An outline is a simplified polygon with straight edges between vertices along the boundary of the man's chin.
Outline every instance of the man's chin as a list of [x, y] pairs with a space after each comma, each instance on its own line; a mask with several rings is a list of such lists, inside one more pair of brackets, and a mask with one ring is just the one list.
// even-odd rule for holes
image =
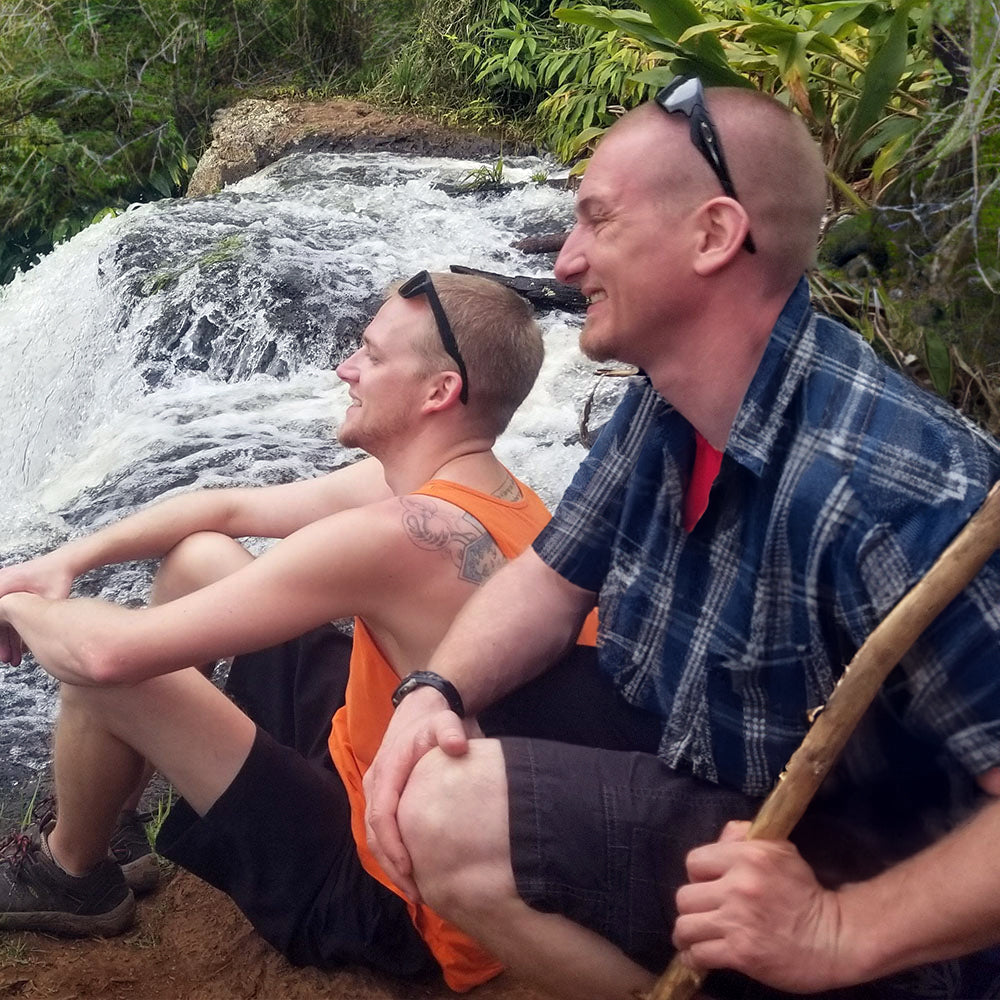
[[585, 325], [579, 337], [579, 345], [582, 352], [588, 359], [597, 362], [605, 362], [617, 360], [616, 355], [597, 337], [589, 333]]
[[362, 447], [358, 439], [358, 435], [349, 427], [341, 425], [336, 432], [337, 439], [340, 445], [346, 448], [355, 448]]

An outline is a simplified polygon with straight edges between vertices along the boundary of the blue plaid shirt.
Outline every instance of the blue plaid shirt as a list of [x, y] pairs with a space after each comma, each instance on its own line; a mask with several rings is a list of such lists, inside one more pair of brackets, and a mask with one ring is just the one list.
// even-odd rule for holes
[[[681, 526], [682, 501], [694, 452], [693, 429], [644, 379], [632, 386], [579, 471], [535, 549], [544, 561], [570, 582], [598, 593], [600, 662], [630, 702], [662, 716], [661, 758], [705, 778], [758, 796], [767, 793], [807, 730], [807, 711], [825, 702], [844, 666], [874, 627], [919, 578], [978, 507], [1000, 472], [1000, 448], [948, 406], [882, 363], [859, 336], [811, 309], [804, 279], [784, 308], [736, 419], [705, 514], [689, 535]], [[855, 740], [847, 755], [860, 782], [895, 767], [892, 744], [904, 736], [976, 774], [1000, 763], [1000, 558], [994, 557], [973, 583], [930, 628], [889, 679], [865, 725], [873, 738]]]

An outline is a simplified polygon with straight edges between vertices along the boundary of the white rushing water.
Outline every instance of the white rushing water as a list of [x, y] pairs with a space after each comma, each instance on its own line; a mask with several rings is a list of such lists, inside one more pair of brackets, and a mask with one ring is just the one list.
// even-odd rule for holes
[[[521, 255], [509, 245], [525, 235], [561, 231], [571, 222], [572, 198], [566, 191], [530, 182], [500, 195], [450, 195], [436, 185], [460, 183], [479, 163], [380, 154], [293, 155], [213, 197], [145, 205], [89, 228], [0, 292], [0, 343], [6, 363], [0, 370], [0, 566], [36, 554], [173, 492], [211, 486], [273, 483], [319, 474], [350, 459], [332, 438], [348, 399], [332, 368], [351, 351], [387, 283], [423, 268], [442, 270], [455, 263], [502, 273], [551, 277], [551, 260]], [[577, 434], [584, 402], [594, 389], [593, 367], [576, 350], [578, 318], [556, 313], [540, 316], [548, 353], [540, 380], [497, 447], [502, 458], [554, 505], [585, 452]], [[20, 781], [44, 764], [55, 686], [30, 662], [20, 669], [0, 668], [0, 756], [17, 765], [7, 781]], [[144, 599], [152, 568], [132, 565], [88, 576], [79, 589], [123, 602]], [[526, 181], [545, 164], [527, 159], [507, 166], [508, 182]], [[620, 388], [601, 384], [592, 425], [604, 417]]]

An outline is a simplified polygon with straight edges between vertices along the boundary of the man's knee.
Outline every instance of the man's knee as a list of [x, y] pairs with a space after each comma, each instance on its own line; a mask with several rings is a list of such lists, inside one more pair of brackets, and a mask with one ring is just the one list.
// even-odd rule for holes
[[163, 603], [178, 598], [210, 584], [235, 571], [252, 561], [253, 557], [245, 548], [232, 538], [216, 532], [202, 531], [188, 536], [175, 545], [162, 559], [153, 584], [153, 603]]
[[454, 919], [464, 911], [490, 905], [488, 901], [515, 891], [510, 871], [506, 784], [501, 746], [493, 740], [473, 740], [468, 754], [455, 759], [437, 748], [424, 756], [413, 771], [399, 804], [398, 818], [401, 834], [413, 862], [415, 879], [425, 900], [437, 911]]

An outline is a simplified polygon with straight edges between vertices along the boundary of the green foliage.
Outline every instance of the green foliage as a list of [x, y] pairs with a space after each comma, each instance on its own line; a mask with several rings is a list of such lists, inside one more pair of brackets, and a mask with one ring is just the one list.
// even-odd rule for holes
[[102, 209], [179, 194], [196, 161], [193, 153], [202, 147], [213, 112], [230, 101], [236, 90], [250, 85], [322, 86], [357, 66], [362, 48], [364, 22], [356, 0], [330, 4], [324, 0], [231, 0], [225, 5], [195, 0], [0, 0], [0, 283], [88, 224]]
[[471, 191], [479, 191], [496, 190], [502, 188], [504, 184], [504, 162], [501, 155], [492, 166], [484, 165], [467, 172], [463, 180], [463, 187]]
[[899, 161], [920, 121], [925, 98], [936, 83], [929, 47], [930, 20], [926, 6], [917, 8], [917, 0], [838, 0], [807, 4], [775, 0], [737, 5], [726, 0], [706, 0], [697, 8], [687, 0], [638, 0], [642, 9], [624, 10], [592, 5], [556, 8], [553, 15], [574, 24], [585, 24], [608, 33], [629, 36], [645, 49], [654, 65], [633, 75], [633, 80], [659, 88], [678, 73], [697, 73], [707, 85], [756, 86], [797, 108], [822, 140], [831, 170], [853, 181], [861, 169], [878, 183]]

